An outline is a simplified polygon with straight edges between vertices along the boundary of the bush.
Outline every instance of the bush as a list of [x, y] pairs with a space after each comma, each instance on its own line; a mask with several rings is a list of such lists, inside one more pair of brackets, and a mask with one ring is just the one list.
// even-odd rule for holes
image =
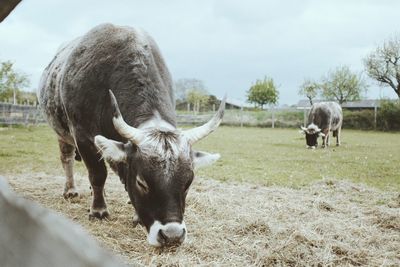
[[387, 131], [392, 130], [400, 130], [400, 100], [394, 101], [381, 100], [381, 106], [378, 113], [378, 127], [383, 130]]
[[[382, 100], [380, 107], [377, 114], [377, 122], [376, 129], [379, 130], [389, 131], [400, 130], [400, 101], [392, 101]], [[355, 111], [343, 110], [343, 128], [353, 129], [370, 130], [375, 129], [374, 124], [374, 110], [363, 110]]]
[[355, 111], [343, 110], [343, 128], [352, 129], [357, 129], [370, 130], [374, 129], [374, 110], [363, 110]]

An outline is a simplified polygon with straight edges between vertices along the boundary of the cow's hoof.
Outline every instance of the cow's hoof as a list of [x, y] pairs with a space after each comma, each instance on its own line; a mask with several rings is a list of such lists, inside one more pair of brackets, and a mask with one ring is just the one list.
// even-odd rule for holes
[[63, 195], [65, 199], [70, 199], [78, 197], [79, 195], [78, 191], [73, 187], [74, 188], [64, 189], [64, 191]]
[[109, 218], [109, 213], [107, 209], [108, 208], [97, 209], [91, 208], [90, 212], [89, 213], [89, 218], [90, 220], [95, 219], [102, 219]]
[[336, 146], [340, 146], [340, 144], [336, 144]]
[[132, 222], [134, 227], [135, 227], [139, 224], [141, 224], [141, 220], [139, 218], [137, 214], [136, 213], [133, 217]]

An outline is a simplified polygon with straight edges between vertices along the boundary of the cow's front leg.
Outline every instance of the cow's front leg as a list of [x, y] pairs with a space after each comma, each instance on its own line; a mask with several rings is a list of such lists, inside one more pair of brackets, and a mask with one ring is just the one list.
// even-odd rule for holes
[[97, 152], [97, 149], [93, 143], [86, 142], [88, 143], [79, 142], [78, 146], [80, 154], [88, 170], [92, 191], [92, 203], [90, 209], [89, 217], [102, 219], [108, 217], [109, 215], [104, 195], [104, 186], [106, 179], [107, 175], [107, 171], [104, 160], [101, 157]]
[[329, 132], [330, 134], [329, 130], [326, 134], [326, 145], [327, 147], [330, 146], [330, 139]]
[[97, 218], [101, 219], [105, 218], [109, 216], [109, 214], [105, 200], [104, 193], [104, 185], [102, 186], [98, 186], [92, 185], [92, 191], [93, 197], [89, 215], [90, 218]]
[[74, 181], [73, 172], [74, 161], [75, 153], [75, 146], [67, 143], [60, 138], [58, 139], [60, 152], [60, 157], [62, 164], [66, 177], [66, 181], [64, 186], [64, 190], [63, 194], [64, 198], [71, 198], [78, 197], [78, 192], [76, 189]]
[[340, 146], [341, 142], [340, 141], [341, 128], [339, 127], [336, 132], [336, 146]]
[[322, 148], [326, 148], [324, 147], [329, 146], [329, 129], [326, 130], [321, 132], [325, 135], [322, 136]]

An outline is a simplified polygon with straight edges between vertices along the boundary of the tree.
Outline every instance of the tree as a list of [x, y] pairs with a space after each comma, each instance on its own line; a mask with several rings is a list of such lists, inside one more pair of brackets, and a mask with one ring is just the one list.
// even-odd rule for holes
[[215, 95], [209, 95], [206, 105], [206, 107], [207, 109], [215, 111], [215, 108], [219, 108], [218, 107], [220, 104], [220, 99], [219, 101]]
[[0, 99], [4, 101], [12, 97], [14, 104], [16, 104], [18, 96], [21, 90], [29, 85], [29, 81], [28, 77], [24, 74], [18, 72], [13, 69], [13, 63], [9, 61], [1, 62], [0, 69]]
[[205, 93], [207, 92], [204, 85], [203, 81], [194, 78], [188, 79], [184, 78], [186, 79], [179, 79], [179, 80], [175, 82], [175, 96], [178, 101], [185, 101], [189, 90], [195, 89], [199, 91], [203, 91]]
[[209, 98], [208, 94], [201, 90], [195, 89], [190, 89], [187, 93], [187, 94], [186, 98], [188, 103], [190, 103], [193, 107], [193, 111], [198, 112], [199, 112], [201, 107], [202, 107], [208, 103]]
[[264, 80], [257, 80], [255, 84], [248, 90], [247, 95], [248, 99], [247, 100], [248, 102], [258, 104], [262, 109], [265, 104], [276, 104], [279, 96], [279, 93], [276, 87], [272, 78], [265, 77]]
[[378, 81], [381, 86], [390, 86], [395, 92], [400, 99], [400, 38], [394, 38], [388, 40], [383, 43], [383, 45], [378, 47], [365, 58], [364, 59], [364, 64], [367, 74], [372, 78]]
[[322, 79], [321, 88], [323, 97], [328, 100], [336, 100], [340, 105], [345, 102], [352, 101], [360, 100], [363, 94], [367, 89], [366, 83], [362, 80], [361, 76], [351, 72], [348, 66], [341, 66], [332, 71], [331, 71]]
[[309, 79], [305, 79], [303, 83], [301, 85], [298, 94], [307, 97], [309, 100], [311, 106], [313, 104], [313, 100], [319, 93], [320, 89], [320, 85], [316, 82]]

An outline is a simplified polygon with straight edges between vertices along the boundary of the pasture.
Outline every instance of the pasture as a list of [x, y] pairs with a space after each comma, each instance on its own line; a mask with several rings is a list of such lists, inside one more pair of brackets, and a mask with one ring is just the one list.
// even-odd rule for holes
[[132, 207], [126, 204], [128, 197], [116, 176], [111, 171], [105, 188], [111, 219], [103, 221], [88, 221], [88, 211], [90, 200], [90, 188], [83, 163], [77, 163], [75, 169], [77, 185], [81, 195], [78, 199], [66, 200], [61, 196], [64, 180], [64, 174], [60, 163], [56, 136], [49, 127], [0, 128], [0, 175], [5, 176], [14, 190], [26, 197], [62, 213], [82, 225], [106, 247], [118, 254], [127, 264], [161, 265], [266, 265], [289, 266], [326, 265], [354, 265], [387, 266], [400, 264], [400, 176], [398, 160], [400, 156], [400, 134], [343, 130], [342, 146], [325, 149], [306, 150], [303, 136], [294, 129], [273, 129], [222, 127], [196, 145], [197, 149], [220, 153], [222, 157], [214, 166], [197, 170], [197, 176], [188, 196], [185, 220], [188, 227], [188, 241], [180, 247], [160, 250], [147, 246], [145, 230], [139, 226], [134, 228], [132, 224]]

